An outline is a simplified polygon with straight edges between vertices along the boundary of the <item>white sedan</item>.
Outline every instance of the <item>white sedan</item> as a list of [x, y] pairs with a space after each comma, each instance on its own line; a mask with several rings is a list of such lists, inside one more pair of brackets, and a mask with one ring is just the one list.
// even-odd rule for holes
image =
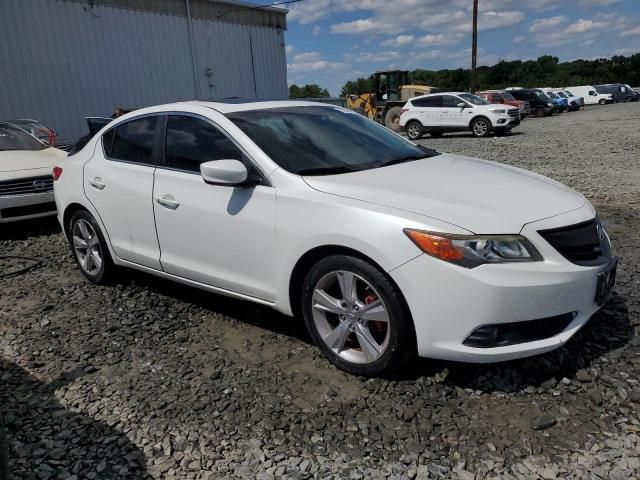
[[66, 152], [48, 146], [17, 126], [8, 123], [0, 122], [0, 224], [52, 215], [56, 215], [56, 206], [54, 202], [52, 168], [66, 156]]
[[335, 106], [303, 102], [268, 102], [237, 104], [190, 102], [140, 109], [110, 122], [78, 153], [60, 161], [55, 190], [59, 219], [82, 273], [93, 283], [106, 282], [117, 266], [129, 267], [206, 290], [256, 302], [304, 320], [312, 338], [335, 365], [353, 374], [376, 375], [396, 369], [416, 355], [474, 362], [494, 362], [546, 352], [565, 343], [600, 307], [612, 290], [616, 261], [592, 205], [580, 194], [552, 180], [524, 170], [472, 158], [439, 153], [414, 144], [361, 115]]

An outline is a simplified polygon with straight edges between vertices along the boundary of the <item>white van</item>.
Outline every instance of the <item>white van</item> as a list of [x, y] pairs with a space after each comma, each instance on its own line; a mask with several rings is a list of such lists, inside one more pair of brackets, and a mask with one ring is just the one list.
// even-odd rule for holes
[[565, 87], [564, 90], [568, 90], [574, 95], [578, 97], [583, 97], [586, 105], [591, 105], [598, 104], [602, 105], [613, 102], [613, 98], [611, 94], [602, 94], [598, 93], [595, 87], [589, 85], [585, 86], [575, 86]]

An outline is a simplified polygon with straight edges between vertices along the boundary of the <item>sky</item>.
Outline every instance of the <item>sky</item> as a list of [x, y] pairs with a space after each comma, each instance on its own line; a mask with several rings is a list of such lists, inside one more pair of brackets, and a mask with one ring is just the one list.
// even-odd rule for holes
[[[336, 97], [347, 80], [368, 76], [376, 70], [395, 68], [409, 70], [420, 68], [435, 70], [447, 68], [470, 67], [471, 60], [472, 0], [304, 0], [288, 5], [288, 28], [285, 34], [289, 84], [318, 83]], [[478, 65], [492, 65], [501, 60], [533, 59], [546, 54], [557, 56], [562, 61], [608, 57], [617, 54], [629, 55], [640, 51], [640, 0], [479, 0]]]

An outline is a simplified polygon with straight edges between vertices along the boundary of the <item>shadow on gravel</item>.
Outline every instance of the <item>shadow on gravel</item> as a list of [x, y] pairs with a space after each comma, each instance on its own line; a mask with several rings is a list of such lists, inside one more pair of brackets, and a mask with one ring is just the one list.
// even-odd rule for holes
[[137, 285], [148, 288], [156, 293], [190, 303], [215, 313], [229, 317], [241, 323], [258, 327], [280, 335], [284, 335], [295, 338], [308, 344], [313, 344], [307, 332], [302, 319], [295, 319], [282, 314], [266, 306], [209, 292], [134, 270], [126, 270], [126, 279], [119, 280], [122, 285], [134, 280]]
[[474, 364], [447, 362], [435, 362], [422, 359], [412, 368], [403, 373], [402, 378], [406, 380], [447, 372], [444, 384], [488, 392], [514, 392], [531, 386], [536, 387], [549, 382], [554, 383], [564, 377], [571, 379], [575, 377], [578, 370], [589, 367], [591, 362], [604, 354], [611, 353], [625, 346], [634, 335], [634, 329], [630, 322], [628, 309], [623, 297], [615, 294], [601, 311], [594, 315], [586, 325], [564, 346], [549, 353], [525, 359], [493, 364]]
[[3, 429], [0, 422], [0, 448], [9, 447], [0, 452], [0, 479], [4, 480], [7, 466], [2, 464], [2, 458], [8, 454], [8, 479], [18, 479], [93, 478], [98, 479], [141, 479], [145, 477], [144, 454], [121, 433], [101, 422], [92, 419], [82, 414], [72, 412], [64, 408], [55, 397], [54, 390], [78, 377], [77, 372], [71, 372], [49, 384], [39, 381], [22, 368], [4, 358], [0, 358], [0, 420], [4, 419], [7, 436], [3, 439]]
[[0, 240], [25, 240], [32, 237], [62, 233], [56, 216], [50, 216], [37, 219], [21, 221], [13, 223], [3, 224], [0, 230]]

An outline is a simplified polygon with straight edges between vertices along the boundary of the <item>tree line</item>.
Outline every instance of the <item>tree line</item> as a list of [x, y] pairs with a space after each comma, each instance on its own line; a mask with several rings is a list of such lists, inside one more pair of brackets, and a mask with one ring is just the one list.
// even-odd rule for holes
[[289, 86], [289, 99], [304, 98], [326, 98], [330, 97], [329, 92], [325, 89], [316, 84], [312, 84], [301, 86], [295, 84]]
[[[561, 87], [610, 83], [626, 83], [633, 87], [640, 86], [640, 52], [630, 56], [616, 56], [591, 60], [576, 60], [568, 62], [559, 62], [558, 57], [546, 55], [533, 60], [501, 61], [494, 65], [478, 67], [476, 80], [477, 90], [514, 86], [525, 87]], [[459, 91], [468, 91], [471, 83], [471, 69], [458, 69], [433, 70], [417, 69], [409, 73], [411, 83], [433, 86], [442, 90]], [[341, 91], [341, 97], [351, 94], [359, 94], [373, 92], [375, 84], [373, 75], [367, 78], [360, 78], [346, 82]]]

